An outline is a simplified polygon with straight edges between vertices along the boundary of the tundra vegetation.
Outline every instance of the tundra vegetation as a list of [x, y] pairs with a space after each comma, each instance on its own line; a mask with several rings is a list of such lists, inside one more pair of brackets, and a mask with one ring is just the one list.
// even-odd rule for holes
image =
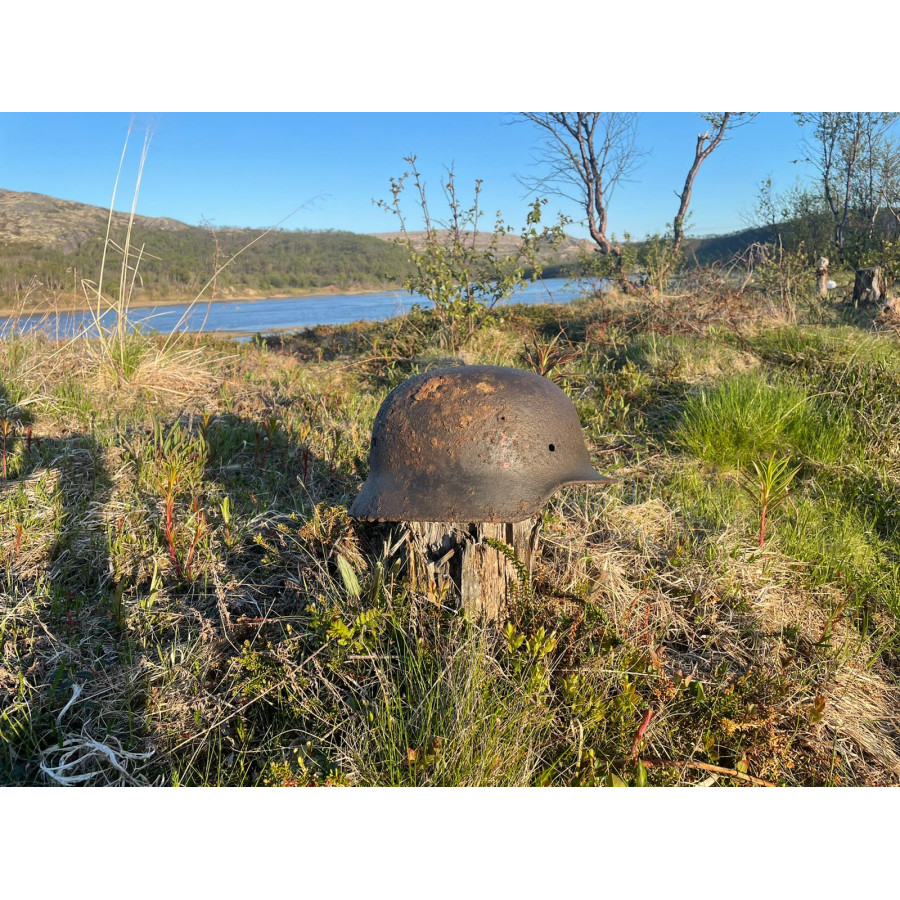
[[[721, 266], [694, 267], [655, 291], [629, 279], [652, 256], [630, 260], [619, 281], [566, 306], [430, 306], [385, 323], [359, 323], [237, 344], [214, 336], [165, 338], [119, 330], [100, 338], [62, 343], [9, 330], [0, 344], [0, 783], [19, 785], [885, 785], [900, 782], [900, 337], [891, 316], [846, 303], [851, 270], [834, 268], [842, 287], [821, 299], [810, 267], [742, 253]], [[503, 621], [490, 626], [463, 616], [446, 593], [411, 586], [395, 549], [403, 530], [354, 521], [346, 514], [367, 473], [368, 440], [376, 411], [388, 392], [415, 373], [462, 362], [527, 367], [559, 383], [576, 404], [595, 466], [619, 479], [610, 488], [571, 487], [555, 495], [542, 516], [542, 557], [530, 578], [525, 571]], [[435, 244], [412, 256], [412, 272], [448, 263]]]

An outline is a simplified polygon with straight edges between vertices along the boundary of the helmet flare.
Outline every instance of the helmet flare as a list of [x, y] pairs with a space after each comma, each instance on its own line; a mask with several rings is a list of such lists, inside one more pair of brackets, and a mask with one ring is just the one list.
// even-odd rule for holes
[[561, 486], [580, 483], [607, 484], [615, 482], [593, 470], [583, 436], [579, 417], [569, 397], [551, 381], [532, 372], [499, 366], [461, 366], [430, 371], [407, 380], [388, 395], [375, 418], [371, 442], [369, 475], [349, 514], [355, 518], [384, 521], [484, 522], [516, 522], [532, 517]]

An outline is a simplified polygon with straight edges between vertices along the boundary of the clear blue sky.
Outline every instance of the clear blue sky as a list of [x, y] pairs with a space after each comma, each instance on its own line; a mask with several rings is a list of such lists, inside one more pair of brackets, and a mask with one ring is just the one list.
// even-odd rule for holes
[[[168, 216], [194, 225], [204, 218], [219, 226], [270, 226], [303, 205], [282, 227], [349, 230], [362, 233], [396, 230], [396, 220], [372, 204], [373, 198], [389, 198], [389, 179], [404, 172], [404, 155], [416, 154], [439, 210], [438, 181], [444, 166], [454, 165], [462, 199], [469, 199], [475, 178], [483, 179], [483, 206], [490, 213], [501, 209], [508, 224], [518, 227], [524, 222], [526, 192], [515, 176], [535, 173], [532, 158], [540, 136], [532, 125], [510, 123], [513, 115], [501, 113], [156, 113], [0, 113], [0, 188], [35, 192], [107, 207], [129, 123], [135, 120], [116, 206], [122, 210], [130, 207], [145, 126], [153, 127], [137, 211], [146, 216]], [[771, 172], [779, 189], [789, 188], [806, 167], [791, 163], [800, 156], [801, 131], [788, 113], [761, 113], [754, 122], [741, 128], [706, 161], [695, 183], [690, 228], [694, 235], [721, 233], [745, 227], [761, 180]], [[676, 209], [676, 190], [680, 190], [692, 157], [697, 134], [707, 126], [695, 113], [641, 113], [637, 143], [650, 153], [632, 181], [619, 188], [610, 207], [609, 232], [637, 237], [665, 229]], [[577, 218], [581, 213], [571, 205], [551, 196], [548, 211], [559, 208]], [[569, 232], [584, 235], [584, 231], [572, 225]]]

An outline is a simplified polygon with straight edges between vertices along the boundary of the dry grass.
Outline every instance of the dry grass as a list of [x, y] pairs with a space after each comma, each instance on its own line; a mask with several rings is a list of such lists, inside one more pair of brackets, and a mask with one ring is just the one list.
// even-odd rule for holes
[[[736, 535], [722, 534], [694, 549], [685, 561], [677, 560], [686, 524], [657, 500], [635, 506], [611, 507], [604, 518], [604, 531], [578, 561], [584, 572], [565, 572], [567, 578], [590, 577], [596, 586], [596, 600], [607, 613], [618, 634], [652, 652], [656, 666], [649, 676], [671, 684], [686, 675], [714, 690], [752, 670], [773, 681], [789, 674], [790, 685], [776, 703], [771, 700], [744, 721], [725, 726], [767, 732], [767, 748], [757, 750], [756, 772], [776, 780], [798, 765], [797, 756], [807, 754], [871, 783], [893, 783], [900, 774], [900, 735], [895, 724], [899, 698], [896, 674], [878, 660], [877, 648], [839, 614], [846, 598], [834, 587], [811, 590], [803, 577], [803, 567], [773, 552], [761, 554], [751, 545], [734, 552]], [[657, 708], [654, 728], [666, 728], [665, 701]], [[810, 720], [818, 698], [823, 705], [822, 717], [816, 724]]]

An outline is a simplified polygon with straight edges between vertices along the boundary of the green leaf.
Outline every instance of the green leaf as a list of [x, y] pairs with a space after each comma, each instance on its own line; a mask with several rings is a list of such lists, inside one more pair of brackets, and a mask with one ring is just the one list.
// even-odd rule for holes
[[337, 566], [345, 588], [350, 595], [357, 598], [361, 595], [361, 590], [357, 575], [348, 560], [340, 554], [337, 554]]
[[638, 760], [637, 768], [635, 773], [634, 786], [643, 787], [648, 785], [646, 769], [642, 761]]

